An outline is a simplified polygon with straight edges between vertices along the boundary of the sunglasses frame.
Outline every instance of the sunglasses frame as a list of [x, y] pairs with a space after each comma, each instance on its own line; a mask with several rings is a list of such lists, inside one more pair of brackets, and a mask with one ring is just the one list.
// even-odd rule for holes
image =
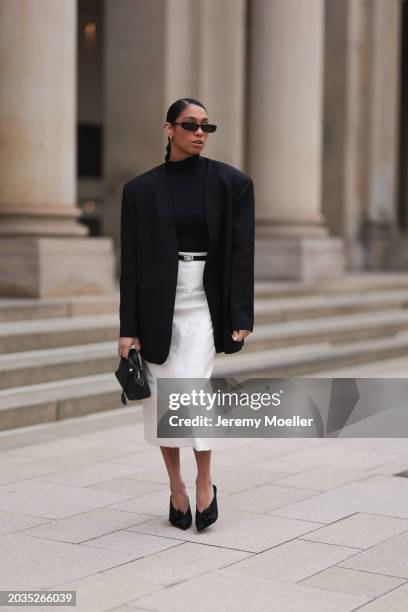
[[[202, 124], [198, 124], [194, 122], [184, 121], [186, 122], [173, 122], [172, 125], [180, 125], [187, 131], [196, 132], [199, 126], [200, 127], [202, 128], [204, 133], [212, 133], [216, 131], [217, 127], [215, 124], [206, 123]], [[203, 129], [203, 128], [207, 126], [213, 128], [215, 128], [208, 131]], [[194, 129], [186, 128], [185, 125], [194, 126]]]

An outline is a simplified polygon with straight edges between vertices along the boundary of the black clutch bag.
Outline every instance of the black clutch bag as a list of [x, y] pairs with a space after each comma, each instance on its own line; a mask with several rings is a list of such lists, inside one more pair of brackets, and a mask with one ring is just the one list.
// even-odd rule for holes
[[145, 374], [143, 370], [139, 354], [135, 348], [131, 348], [127, 358], [122, 357], [118, 368], [115, 373], [115, 375], [122, 388], [121, 400], [123, 405], [127, 405], [126, 398], [130, 400], [138, 400], [150, 397], [151, 393]]

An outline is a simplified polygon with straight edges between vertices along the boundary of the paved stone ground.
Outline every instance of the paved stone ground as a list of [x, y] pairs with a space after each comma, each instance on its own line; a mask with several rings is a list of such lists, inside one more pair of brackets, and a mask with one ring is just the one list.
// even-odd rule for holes
[[[207, 530], [198, 534], [194, 525], [184, 533], [168, 523], [169, 488], [167, 476], [159, 449], [144, 443], [142, 417], [139, 407], [133, 406], [115, 411], [0, 434], [0, 589], [43, 589], [76, 590], [78, 611], [120, 611], [235, 612], [242, 609], [257, 611], [317, 612], [363, 610], [367, 612], [405, 612], [408, 608], [408, 479], [392, 475], [408, 468], [408, 439], [251, 439], [217, 440], [213, 456], [213, 480], [218, 486], [219, 520]], [[182, 464], [194, 516], [195, 504], [195, 460], [192, 448], [181, 448]], [[408, 375], [408, 360], [395, 360], [398, 376]], [[57, 606], [36, 609], [61, 610]], [[24, 608], [4, 607], [4, 611]]]

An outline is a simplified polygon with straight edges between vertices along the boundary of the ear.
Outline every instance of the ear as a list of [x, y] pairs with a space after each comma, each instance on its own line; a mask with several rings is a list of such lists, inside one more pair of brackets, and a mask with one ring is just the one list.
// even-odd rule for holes
[[163, 127], [166, 133], [167, 137], [171, 139], [173, 135], [173, 127], [170, 123], [166, 122]]

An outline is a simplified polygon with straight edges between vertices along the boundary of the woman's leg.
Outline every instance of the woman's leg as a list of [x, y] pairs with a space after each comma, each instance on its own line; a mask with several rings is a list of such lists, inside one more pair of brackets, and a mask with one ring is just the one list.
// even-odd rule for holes
[[168, 447], [160, 446], [160, 447], [165, 463], [169, 477], [172, 503], [175, 508], [180, 510], [186, 512], [188, 508], [188, 498], [185, 485], [181, 475], [180, 464], [180, 447]]
[[214, 495], [213, 491], [211, 475], [211, 450], [200, 451], [194, 450], [197, 466], [196, 491], [196, 502], [198, 510], [201, 512], [210, 505]]

